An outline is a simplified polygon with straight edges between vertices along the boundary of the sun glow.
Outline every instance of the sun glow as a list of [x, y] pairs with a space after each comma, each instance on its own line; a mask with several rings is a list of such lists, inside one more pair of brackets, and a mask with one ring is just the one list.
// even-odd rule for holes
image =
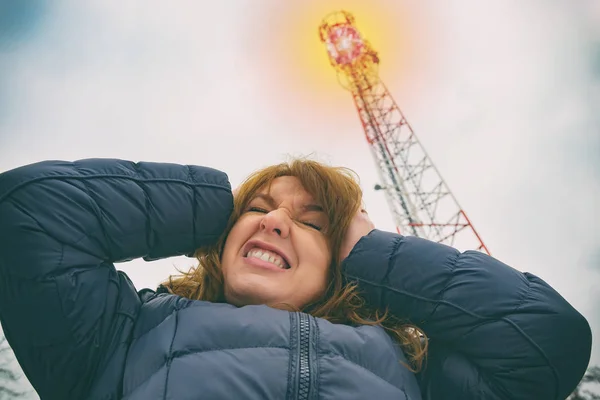
[[[336, 78], [336, 71], [330, 64], [327, 47], [321, 42], [319, 35], [319, 27], [326, 16], [338, 10], [346, 10], [354, 15], [358, 32], [342, 29], [333, 37], [335, 49], [330, 46], [329, 51], [337, 51], [339, 62], [347, 62], [361, 50], [361, 40], [368, 40], [373, 48], [380, 56], [381, 62], [387, 70], [394, 70], [394, 80], [402, 77], [410, 69], [411, 55], [411, 22], [408, 18], [408, 13], [399, 6], [383, 0], [370, 2], [342, 0], [306, 0], [302, 1], [274, 1], [270, 6], [257, 11], [258, 15], [252, 18], [256, 21], [268, 21], [255, 28], [245, 49], [257, 55], [249, 58], [251, 64], [259, 66], [266, 90], [279, 92], [278, 98], [282, 92], [296, 97], [303, 103], [312, 103], [312, 108], [319, 107], [318, 101], [329, 102], [334, 95], [338, 99], [338, 93], [343, 92]], [[348, 107], [349, 103], [340, 103], [335, 107]]]

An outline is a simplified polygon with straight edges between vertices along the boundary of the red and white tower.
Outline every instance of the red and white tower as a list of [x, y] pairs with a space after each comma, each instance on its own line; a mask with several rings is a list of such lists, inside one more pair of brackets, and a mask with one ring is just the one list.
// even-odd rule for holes
[[464, 250], [475, 249], [489, 254], [488, 249], [420, 143], [406, 119], [378, 74], [379, 55], [361, 35], [355, 24], [354, 16], [345, 11], [339, 11], [326, 16], [319, 28], [320, 39], [326, 46], [331, 65], [336, 69], [340, 83], [351, 93], [381, 180], [381, 185], [376, 185], [374, 190], [384, 190], [397, 230], [400, 234], [422, 237]]

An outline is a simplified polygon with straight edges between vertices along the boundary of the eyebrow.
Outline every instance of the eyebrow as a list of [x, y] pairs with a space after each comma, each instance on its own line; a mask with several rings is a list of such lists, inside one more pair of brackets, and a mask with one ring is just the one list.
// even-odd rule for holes
[[[274, 208], [276, 207], [276, 203], [274, 199], [270, 194], [264, 193], [259, 193], [254, 196], [254, 199], [261, 199], [265, 201], [270, 207]], [[306, 212], [324, 212], [324, 208], [319, 205], [315, 204], [307, 204], [302, 207], [303, 211]]]

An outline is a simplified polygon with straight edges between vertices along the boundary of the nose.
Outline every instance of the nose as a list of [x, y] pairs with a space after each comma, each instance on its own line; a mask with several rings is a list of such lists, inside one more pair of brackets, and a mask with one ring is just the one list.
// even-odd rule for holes
[[268, 233], [274, 233], [283, 238], [287, 238], [289, 234], [290, 228], [291, 219], [289, 214], [285, 210], [281, 209], [277, 209], [265, 214], [261, 222], [260, 226], [261, 230], [263, 230]]

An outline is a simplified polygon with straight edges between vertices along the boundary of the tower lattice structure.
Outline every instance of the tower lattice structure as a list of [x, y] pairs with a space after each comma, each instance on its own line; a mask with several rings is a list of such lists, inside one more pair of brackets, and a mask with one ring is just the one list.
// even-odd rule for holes
[[346, 11], [339, 11], [326, 16], [319, 28], [320, 39], [326, 46], [330, 62], [335, 69], [341, 85], [351, 92], [368, 143], [382, 184], [375, 185], [375, 190], [383, 190], [399, 234], [417, 236], [449, 245], [462, 250], [475, 249], [489, 254], [488, 249], [471, 222], [419, 141], [413, 130], [378, 74], [379, 57], [368, 41], [364, 39], [356, 26], [354, 17]]

